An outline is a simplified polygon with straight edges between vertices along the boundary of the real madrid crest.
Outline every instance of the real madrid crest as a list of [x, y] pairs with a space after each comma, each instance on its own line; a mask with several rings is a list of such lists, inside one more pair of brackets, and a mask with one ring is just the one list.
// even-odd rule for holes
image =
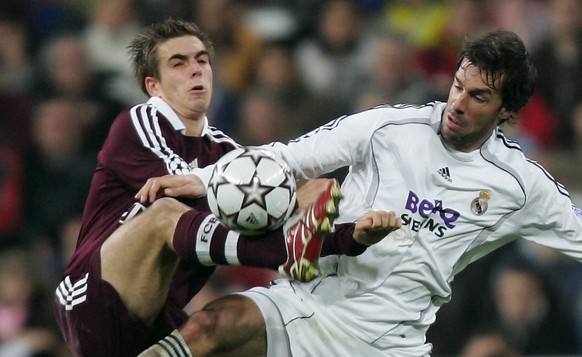
[[487, 211], [488, 207], [488, 202], [491, 198], [491, 193], [488, 191], [482, 190], [477, 198], [473, 199], [470, 206], [472, 213], [479, 216], [484, 214]]

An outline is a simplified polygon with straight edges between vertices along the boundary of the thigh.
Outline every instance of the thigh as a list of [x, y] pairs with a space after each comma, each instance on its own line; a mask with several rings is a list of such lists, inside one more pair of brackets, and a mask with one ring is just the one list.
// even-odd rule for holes
[[190, 208], [173, 199], [160, 199], [143, 212], [118, 228], [104, 243], [101, 249], [101, 259], [102, 279], [110, 283], [119, 295], [129, 312], [148, 324], [152, 324], [159, 314], [167, 299], [173, 276], [179, 263], [179, 259], [173, 250], [172, 240], [175, 227], [180, 216]]

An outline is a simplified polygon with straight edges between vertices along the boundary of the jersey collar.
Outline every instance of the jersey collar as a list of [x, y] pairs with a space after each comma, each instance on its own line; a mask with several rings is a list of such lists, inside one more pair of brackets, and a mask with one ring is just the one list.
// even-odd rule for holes
[[[147, 103], [151, 105], [157, 109], [168, 121], [176, 131], [180, 131], [183, 135], [186, 129], [183, 123], [169, 104], [164, 101], [161, 97], [154, 96], [149, 99]], [[201, 136], [207, 135], [210, 133], [208, 121], [207, 117], [205, 115], [204, 121], [204, 125]]]
[[433, 111], [431, 115], [431, 126], [435, 133], [440, 136], [440, 126], [445, 108], [446, 107], [446, 103], [442, 102], [435, 102], [434, 110]]

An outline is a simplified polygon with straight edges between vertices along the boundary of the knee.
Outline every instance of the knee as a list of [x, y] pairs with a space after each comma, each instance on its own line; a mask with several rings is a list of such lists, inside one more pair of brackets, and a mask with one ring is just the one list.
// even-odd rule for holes
[[154, 202], [151, 206], [146, 209], [145, 214], [148, 223], [155, 225], [157, 229], [161, 231], [168, 230], [173, 231], [181, 215], [190, 208], [173, 198], [160, 198]]
[[169, 197], [163, 197], [158, 199], [152, 203], [148, 210], [152, 211], [169, 213], [176, 212], [182, 212], [183, 210], [188, 208], [186, 205], [178, 201], [177, 199]]
[[218, 324], [218, 312], [211, 310], [199, 310], [190, 315], [187, 322], [181, 327], [180, 332], [187, 342], [198, 341], [209, 338], [212, 331], [216, 331]]
[[251, 300], [240, 295], [231, 295], [215, 300], [207, 305], [201, 310], [192, 314], [186, 324], [181, 327], [180, 332], [187, 344], [198, 351], [214, 351], [231, 348], [238, 350], [261, 351], [266, 350], [265, 343], [266, 335], [264, 323], [259, 309]]
[[160, 198], [150, 205], [145, 211], [130, 222], [133, 229], [143, 231], [148, 237], [149, 242], [152, 244], [158, 241], [162, 244], [167, 245], [171, 244], [172, 239], [174, 232], [179, 220], [183, 213], [191, 208], [172, 198]]
[[218, 349], [221, 343], [220, 338], [219, 317], [217, 311], [209, 310], [201, 310], [191, 314], [187, 322], [179, 329], [179, 332], [192, 353], [199, 356], [206, 356], [211, 354]]

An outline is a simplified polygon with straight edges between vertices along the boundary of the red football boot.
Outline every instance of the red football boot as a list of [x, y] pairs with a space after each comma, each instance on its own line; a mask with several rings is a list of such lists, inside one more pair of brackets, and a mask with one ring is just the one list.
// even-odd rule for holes
[[279, 273], [286, 278], [302, 281], [311, 281], [319, 275], [319, 259], [324, 239], [333, 229], [333, 221], [339, 214], [338, 205], [342, 195], [339, 183], [334, 179], [327, 179], [324, 188], [313, 204], [306, 209], [297, 213], [291, 217], [284, 227], [285, 232], [288, 258], [287, 262], [279, 267]]

